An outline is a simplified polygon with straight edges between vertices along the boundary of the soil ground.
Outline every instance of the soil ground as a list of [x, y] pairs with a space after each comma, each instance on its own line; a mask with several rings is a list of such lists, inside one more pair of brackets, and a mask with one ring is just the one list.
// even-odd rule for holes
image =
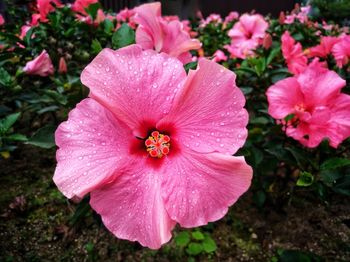
[[[253, 204], [251, 192], [246, 193], [222, 220], [203, 227], [201, 231], [210, 233], [217, 245], [217, 250], [212, 254], [202, 254], [190, 259], [184, 249], [177, 246], [174, 239], [158, 251], [153, 251], [142, 247], [138, 244], [117, 239], [103, 227], [98, 216], [87, 206], [82, 206], [67, 200], [59, 193], [52, 181], [55, 165], [54, 150], [41, 150], [28, 146], [14, 152], [10, 159], [0, 159], [0, 261], [192, 261], [282, 261], [281, 250], [296, 250], [311, 252], [326, 261], [350, 261], [350, 211], [349, 198], [336, 194], [326, 203], [316, 198], [304, 197], [303, 192], [296, 192], [293, 200], [278, 207], [268, 203], [260, 209]], [[174, 235], [182, 229], [176, 228]]]

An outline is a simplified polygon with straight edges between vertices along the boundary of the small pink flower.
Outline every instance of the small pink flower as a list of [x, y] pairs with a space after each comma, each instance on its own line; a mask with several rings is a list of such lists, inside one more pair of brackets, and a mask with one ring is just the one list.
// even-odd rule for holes
[[268, 24], [261, 15], [253, 15], [245, 14], [240, 17], [239, 21], [234, 26], [228, 33], [231, 38], [231, 42], [230, 46], [226, 46], [226, 49], [231, 53], [231, 57], [236, 57], [244, 59], [248, 56], [255, 55], [253, 50], [261, 44], [265, 36], [265, 32], [268, 28]]
[[228, 58], [222, 50], [218, 50], [213, 54], [214, 58], [212, 60], [216, 62], [227, 61]]
[[58, 127], [55, 136], [58, 147], [56, 172], [53, 179], [61, 192], [69, 198], [83, 196], [90, 192], [90, 203], [93, 209], [102, 216], [102, 220], [107, 228], [119, 238], [137, 242], [154, 250], [171, 239], [171, 231], [177, 223], [184, 227], [197, 227], [222, 218], [227, 212], [229, 207], [249, 188], [252, 176], [252, 169], [246, 163], [243, 157], [231, 156], [246, 142], [248, 115], [244, 107], [245, 99], [241, 91], [235, 86], [235, 74], [211, 60], [200, 59], [198, 69], [190, 71], [188, 77], [180, 60], [163, 53], [158, 53], [153, 50], [144, 50], [138, 45], [132, 45], [118, 50], [104, 49], [84, 70], [81, 76], [82, 83], [90, 88], [90, 98], [84, 99], [69, 114], [68, 120]]
[[311, 9], [311, 6], [307, 5], [309, 6], [301, 7], [301, 8], [299, 12], [296, 12], [289, 15], [285, 17], [284, 22], [286, 24], [290, 24], [294, 23], [295, 20], [297, 20], [301, 23], [304, 23], [308, 21], [308, 15]]
[[30, 75], [34, 75], [45, 76], [52, 75], [54, 72], [54, 68], [51, 60], [48, 53], [44, 49], [41, 54], [33, 60], [27, 63], [23, 70], [26, 74]]
[[176, 57], [184, 63], [191, 62], [191, 57], [190, 50], [195, 50], [201, 47], [201, 43], [196, 39], [191, 39], [190, 35], [184, 30], [181, 22], [176, 20], [169, 22], [165, 21], [161, 16], [161, 6], [159, 2], [154, 2], [156, 3], [145, 4], [135, 8], [136, 15], [135, 16], [135, 20], [139, 25], [136, 31], [136, 43], [140, 45], [145, 49], [154, 49], [158, 52], [164, 52]]
[[350, 35], [344, 35], [339, 38], [339, 42], [334, 45], [332, 49], [332, 53], [336, 61], [338, 67], [341, 68], [345, 65], [349, 63], [350, 57]]
[[225, 18], [224, 23], [226, 24], [231, 22], [239, 18], [239, 13], [234, 11], [231, 11]]
[[338, 42], [339, 42], [339, 38], [330, 36], [323, 36], [322, 35], [320, 44], [316, 46], [309, 49], [309, 51], [308, 55], [311, 57], [319, 57], [326, 58], [328, 54], [330, 54], [334, 45]]
[[204, 27], [203, 28], [207, 26], [207, 25], [211, 23], [218, 24], [222, 23], [222, 19], [220, 15], [218, 14], [212, 14], [208, 16], [205, 20], [201, 20], [200, 23], [200, 27]]
[[294, 38], [291, 37], [288, 31], [285, 31], [281, 39], [282, 43], [281, 47], [283, 56], [285, 58], [288, 68], [289, 71], [294, 74], [297, 74], [301, 72], [306, 68], [307, 64], [307, 59], [303, 52], [301, 44], [295, 42]]
[[59, 65], [58, 72], [62, 74], [68, 73], [67, 72], [67, 65], [65, 60], [62, 56], [59, 61]]
[[136, 12], [132, 9], [124, 8], [126, 9], [121, 10], [116, 16], [118, 22], [126, 22], [130, 21], [130, 19], [134, 17], [135, 13]]
[[72, 8], [72, 10], [78, 13], [85, 15], [87, 15], [87, 11], [86, 13], [85, 9], [88, 8], [91, 4], [98, 3], [98, 0], [77, 0], [73, 3]]
[[[28, 25], [23, 25], [21, 28], [21, 32], [19, 38], [23, 40], [27, 33], [32, 27]], [[34, 37], [32, 34], [32, 38]]]
[[0, 26], [4, 25], [5, 24], [5, 20], [1, 14], [0, 15]]
[[336, 148], [343, 140], [350, 136], [350, 96], [339, 92], [347, 83], [334, 72], [325, 68], [315, 59], [301, 74], [281, 80], [267, 90], [267, 96], [269, 104], [269, 113], [274, 119], [282, 120], [287, 116], [292, 114], [295, 116], [286, 127], [286, 134], [291, 137], [297, 140], [305, 146], [312, 148], [317, 146], [321, 143], [323, 139], [329, 139], [331, 146]]
[[46, 22], [48, 21], [47, 16], [50, 12], [54, 11], [55, 9], [54, 5], [61, 8], [62, 4], [59, 0], [37, 0], [37, 6], [39, 13], [40, 16], [39, 19], [42, 22]]

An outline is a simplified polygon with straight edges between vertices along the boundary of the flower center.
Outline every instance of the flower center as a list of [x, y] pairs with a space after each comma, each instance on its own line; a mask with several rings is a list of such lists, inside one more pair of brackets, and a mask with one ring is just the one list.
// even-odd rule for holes
[[146, 139], [145, 144], [147, 151], [151, 157], [155, 157], [162, 158], [163, 156], [168, 154], [170, 150], [170, 136], [161, 134], [157, 131], [153, 131], [150, 136]]

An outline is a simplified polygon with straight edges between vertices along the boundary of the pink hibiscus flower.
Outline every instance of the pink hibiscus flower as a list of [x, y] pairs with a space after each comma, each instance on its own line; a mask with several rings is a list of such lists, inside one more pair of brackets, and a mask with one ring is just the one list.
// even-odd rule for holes
[[57, 7], [61, 7], [63, 6], [61, 2], [58, 0], [37, 0], [37, 8], [39, 12], [39, 14], [33, 14], [32, 17], [32, 21], [31, 25], [35, 26], [36, 25], [38, 24], [38, 21], [45, 22], [47, 22], [48, 21], [47, 16], [49, 13], [55, 10], [55, 6]]
[[161, 17], [161, 6], [159, 2], [147, 4], [139, 6], [134, 9], [136, 13], [135, 20], [139, 25], [136, 31], [136, 43], [140, 45], [145, 49], [154, 49], [158, 52], [164, 52], [177, 58], [184, 63], [191, 62], [191, 55], [189, 51], [198, 49], [201, 47], [201, 43], [196, 39], [191, 39], [189, 33], [184, 30], [181, 22], [176, 20], [168, 22]]
[[265, 36], [265, 32], [268, 28], [268, 24], [261, 15], [253, 15], [245, 14], [240, 17], [239, 21], [234, 26], [228, 33], [231, 38], [231, 42], [230, 46], [225, 46], [226, 49], [231, 53], [231, 57], [235, 58], [236, 57], [244, 59], [248, 56], [255, 55], [253, 50], [261, 44]]
[[204, 20], [203, 18], [200, 22], [200, 25], [199, 26], [203, 28], [207, 26], [207, 25], [211, 23], [218, 24], [222, 23], [222, 19], [220, 15], [218, 14], [211, 14]]
[[85, 99], [70, 112], [68, 120], [59, 126], [55, 135], [58, 147], [57, 156], [58, 163], [53, 180], [64, 195], [71, 198], [76, 196], [80, 198], [90, 192], [90, 204], [101, 216], [106, 227], [119, 238], [140, 242], [144, 246], [155, 249], [170, 240], [172, 230], [177, 222], [184, 227], [196, 227], [221, 218], [225, 215], [228, 209], [248, 188], [251, 182], [252, 170], [246, 163], [243, 157], [231, 157], [244, 143], [247, 136], [246, 126], [248, 119], [247, 111], [243, 108], [245, 101], [243, 94], [235, 85], [235, 74], [212, 61], [204, 59], [199, 60], [199, 69], [190, 71], [187, 77], [181, 61], [164, 53], [158, 53], [153, 50], [144, 50], [138, 45], [132, 45], [118, 50], [104, 49], [84, 70], [81, 77], [82, 83], [90, 88], [90, 98]]
[[282, 43], [281, 47], [283, 56], [285, 58], [288, 68], [289, 71], [294, 74], [297, 74], [301, 72], [306, 68], [307, 64], [307, 57], [304, 55], [301, 44], [295, 42], [294, 38], [291, 37], [289, 32], [285, 31], [281, 38]]
[[336, 61], [338, 67], [341, 68], [345, 65], [349, 63], [350, 57], [350, 35], [344, 35], [339, 38], [339, 42], [338, 42], [334, 45], [332, 49], [332, 53]]
[[329, 139], [331, 146], [336, 148], [343, 140], [350, 136], [350, 96], [339, 92], [347, 83], [334, 72], [325, 68], [315, 59], [301, 74], [281, 80], [267, 90], [266, 94], [268, 99], [269, 105], [268, 111], [271, 116], [276, 119], [281, 120], [287, 116], [293, 114], [294, 118], [286, 125], [286, 134], [291, 137], [297, 140], [305, 146], [312, 148], [318, 146], [323, 139]]
[[87, 12], [84, 10], [87, 8], [92, 4], [100, 2], [97, 0], [77, 0], [73, 3], [72, 8], [72, 10], [78, 13], [85, 15], [87, 15]]
[[214, 56], [213, 61], [217, 62], [226, 61], [227, 61], [228, 58], [222, 50], [218, 50], [212, 55]]
[[52, 75], [54, 72], [54, 68], [52, 64], [52, 62], [49, 55], [46, 50], [43, 50], [41, 54], [37, 57], [31, 61], [27, 62], [27, 63], [23, 69], [24, 72], [29, 75], [34, 75], [45, 76]]
[[225, 18], [224, 23], [226, 24], [231, 22], [239, 18], [239, 13], [235, 11], [231, 11]]
[[1, 14], [0, 15], [0, 26], [4, 25], [5, 24], [5, 20]]
[[328, 54], [330, 54], [334, 45], [338, 42], [339, 42], [339, 38], [331, 36], [323, 36], [322, 35], [320, 44], [316, 46], [309, 49], [309, 51], [308, 56], [313, 57], [319, 57], [326, 58]]
[[311, 8], [312, 7], [308, 5], [308, 6], [301, 7], [299, 11], [296, 11], [292, 14], [285, 17], [284, 23], [286, 24], [290, 24], [294, 23], [295, 20], [297, 20], [301, 23], [304, 23], [308, 21], [308, 15], [310, 12]]

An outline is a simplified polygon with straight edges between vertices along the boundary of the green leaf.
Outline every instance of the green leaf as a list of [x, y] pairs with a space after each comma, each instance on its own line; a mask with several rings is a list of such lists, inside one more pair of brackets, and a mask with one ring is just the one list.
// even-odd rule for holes
[[44, 93], [52, 98], [59, 103], [63, 105], [66, 105], [67, 103], [67, 97], [62, 94], [57, 92], [53, 90], [45, 90]]
[[114, 49], [118, 49], [132, 44], [135, 43], [135, 34], [134, 30], [125, 23], [116, 31], [115, 31], [112, 37], [112, 45]]
[[73, 226], [81, 221], [88, 213], [91, 209], [89, 203], [90, 197], [88, 196], [84, 198], [83, 199], [77, 206], [74, 213], [70, 219], [69, 220], [69, 224]]
[[350, 165], [350, 159], [344, 158], [331, 158], [322, 163], [321, 167], [319, 168], [322, 170], [334, 169]]
[[4, 134], [9, 131], [9, 130], [18, 119], [20, 117], [21, 113], [13, 113], [0, 120], [0, 134]]
[[336, 182], [336, 180], [344, 176], [340, 170], [335, 170], [329, 169], [331, 170], [322, 170], [320, 173], [320, 179], [325, 183], [331, 185]]
[[90, 4], [86, 9], [85, 7], [85, 11], [90, 15], [93, 20], [95, 20], [96, 19], [98, 10], [101, 8], [101, 4], [97, 2], [97, 3]]
[[93, 39], [92, 42], [91, 46], [92, 52], [93, 54], [97, 54], [103, 49], [100, 43], [97, 39]]
[[203, 246], [201, 244], [195, 243], [190, 243], [187, 249], [186, 248], [186, 252], [190, 255], [196, 256], [196, 255], [200, 254], [203, 250]]
[[21, 134], [12, 134], [6, 137], [5, 138], [9, 140], [18, 141], [26, 141], [28, 140], [26, 136]]
[[333, 189], [333, 191], [337, 192], [337, 193], [345, 195], [350, 196], [350, 175], [347, 175], [337, 180], [336, 183], [332, 189]]
[[104, 31], [106, 34], [110, 34], [113, 30], [114, 29], [114, 25], [112, 21], [108, 19], [106, 19], [103, 21]]
[[254, 117], [256, 118], [251, 118], [250, 121], [251, 124], [256, 124], [267, 125], [265, 124], [269, 123], [269, 119], [265, 117]]
[[175, 240], [176, 244], [179, 246], [183, 247], [187, 246], [190, 241], [190, 235], [188, 231], [184, 231], [180, 232], [180, 233], [176, 235]]
[[0, 86], [7, 87], [9, 87], [11, 85], [12, 81], [11, 75], [7, 72], [4, 68], [0, 67]]
[[199, 231], [195, 231], [191, 233], [193, 234], [192, 235], [193, 239], [198, 240], [203, 240], [204, 239], [204, 235]]
[[277, 55], [280, 51], [280, 47], [279, 47], [272, 49], [269, 55], [266, 60], [266, 63], [268, 66]]
[[305, 187], [309, 186], [313, 183], [314, 179], [313, 175], [311, 173], [307, 172], [304, 172], [300, 173], [300, 174], [296, 184], [297, 186], [301, 186]]
[[208, 235], [206, 235], [206, 236], [202, 243], [203, 248], [206, 253], [211, 253], [215, 251], [216, 251], [217, 247], [217, 246], [214, 240]]
[[291, 114], [287, 115], [284, 119], [285, 121], [289, 121], [293, 119], [295, 116], [295, 114]]
[[191, 62], [184, 65], [184, 66], [186, 73], [188, 73], [190, 69], [191, 70], [195, 70], [197, 67], [198, 62], [194, 61], [196, 62]]
[[33, 32], [35, 28], [36, 27], [33, 27], [29, 29], [26, 34], [23, 40], [23, 41], [27, 47], [28, 46], [29, 46], [32, 39]]
[[54, 133], [56, 129], [56, 127], [52, 125], [48, 125], [46, 126], [41, 128], [25, 143], [28, 144], [36, 146], [43, 148], [51, 148], [55, 146]]

